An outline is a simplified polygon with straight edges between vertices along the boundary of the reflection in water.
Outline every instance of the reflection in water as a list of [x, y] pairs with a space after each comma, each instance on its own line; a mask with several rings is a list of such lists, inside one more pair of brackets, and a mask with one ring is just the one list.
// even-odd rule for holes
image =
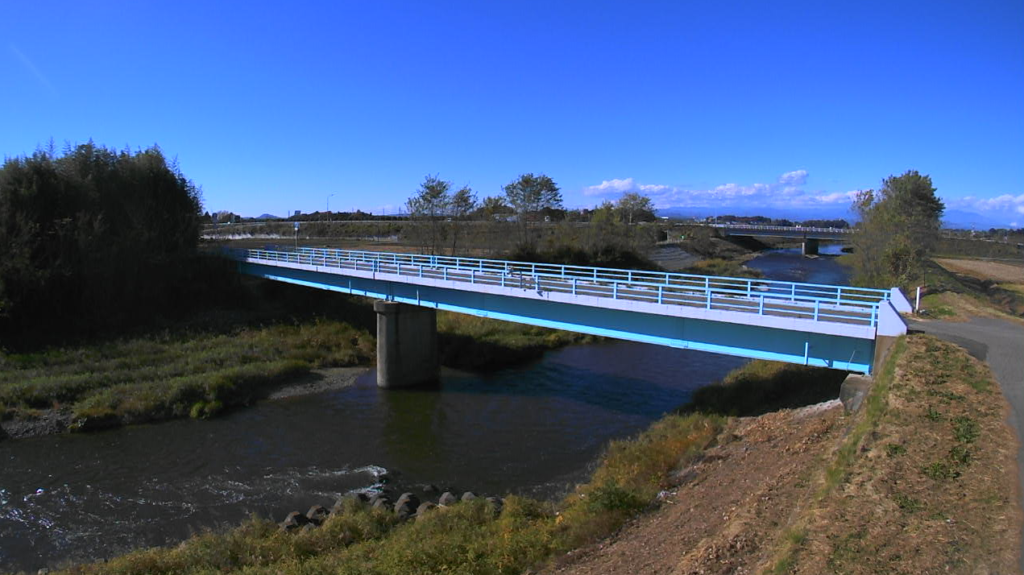
[[[439, 400], [441, 395], [438, 389], [385, 390], [376, 388], [383, 421], [383, 443], [391, 466], [402, 470], [413, 477], [418, 477], [429, 470], [432, 462], [437, 460], [441, 453], [444, 413]], [[372, 378], [375, 382], [375, 373], [370, 373], [364, 380]]]
[[[583, 478], [607, 441], [635, 434], [666, 412], [685, 402], [694, 390], [716, 380], [745, 361], [737, 358], [626, 342], [611, 342], [556, 350], [533, 364], [486, 374], [445, 370], [438, 389], [384, 392], [375, 386], [375, 373], [368, 373], [347, 389], [265, 403], [209, 421], [177, 421], [85, 435], [69, 435], [0, 442], [0, 570], [31, 570], [65, 561], [109, 556], [133, 547], [173, 543], [202, 528], [236, 524], [252, 512], [279, 519], [287, 512], [328, 503], [348, 491], [381, 488], [379, 477], [387, 470], [395, 490], [414, 489], [425, 482], [490, 494], [516, 493], [552, 499]], [[806, 259], [785, 251], [760, 257], [748, 264], [774, 278], [795, 268], [805, 281], [828, 283], [835, 272], [830, 258]]]

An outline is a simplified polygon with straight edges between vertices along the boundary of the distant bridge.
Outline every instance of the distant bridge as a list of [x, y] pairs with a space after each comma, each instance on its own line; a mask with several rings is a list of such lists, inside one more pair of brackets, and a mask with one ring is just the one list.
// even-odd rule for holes
[[243, 273], [272, 280], [378, 299], [378, 383], [385, 388], [420, 379], [436, 364], [436, 327], [433, 310], [439, 309], [545, 327], [686, 349], [830, 368], [867, 374], [875, 370], [876, 354], [887, 340], [907, 332], [899, 312], [910, 312], [910, 304], [898, 289], [885, 290], [755, 279], [529, 263], [500, 260], [348, 250], [301, 248], [265, 250], [227, 250]]
[[802, 251], [803, 255], [817, 255], [820, 240], [849, 241], [855, 230], [851, 228], [832, 228], [738, 224], [703, 224], [719, 230], [726, 236], [769, 237], [775, 237], [799, 239], [803, 241]]

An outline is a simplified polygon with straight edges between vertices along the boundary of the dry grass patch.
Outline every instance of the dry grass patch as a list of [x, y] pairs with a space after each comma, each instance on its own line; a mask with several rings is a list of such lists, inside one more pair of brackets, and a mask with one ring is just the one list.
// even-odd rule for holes
[[970, 295], [952, 292], [943, 292], [926, 295], [922, 300], [921, 307], [927, 312], [926, 319], [935, 319], [960, 322], [968, 321], [973, 317], [987, 317], [1012, 320], [1019, 322], [1021, 318], [1007, 314], [999, 310], [990, 302]]
[[1024, 283], [1024, 265], [982, 260], [939, 258], [933, 260], [944, 268], [951, 272], [966, 275], [984, 280], [991, 280], [1002, 283]]
[[836, 458], [847, 457], [850, 463], [808, 518], [807, 537], [787, 559], [784, 571], [802, 573], [859, 573], [1016, 572], [1021, 517], [1017, 500], [1015, 462], [1016, 440], [1005, 422], [1008, 406], [987, 367], [956, 346], [924, 335], [908, 337], [906, 351], [898, 360], [888, 393], [873, 426], [847, 453], [841, 448]]
[[319, 320], [310, 323], [241, 329], [229, 334], [164, 334], [67, 349], [54, 349], [32, 354], [0, 354], [0, 418], [29, 420], [42, 411], [58, 411], [69, 414], [72, 429], [84, 430], [180, 417], [208, 418], [228, 406], [248, 404], [273, 387], [316, 368], [371, 364], [375, 348], [374, 338], [366, 332], [337, 321]]

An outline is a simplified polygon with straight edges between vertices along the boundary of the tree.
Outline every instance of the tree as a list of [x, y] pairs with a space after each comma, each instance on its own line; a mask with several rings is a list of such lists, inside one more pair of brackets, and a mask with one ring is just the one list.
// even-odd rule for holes
[[19, 340], [31, 329], [45, 338], [47, 328], [57, 340], [73, 329], [104, 329], [162, 313], [175, 314], [174, 305], [189, 305], [179, 295], [182, 278], [186, 278], [196, 255], [201, 209], [201, 193], [156, 146], [143, 150], [113, 150], [90, 143], [67, 147], [60, 156], [52, 148], [24, 157], [6, 159], [0, 171], [0, 340], [7, 333], [19, 334]]
[[505, 201], [504, 196], [490, 196], [483, 199], [477, 210], [478, 215], [487, 220], [494, 220], [496, 216], [512, 214], [513, 210]]
[[451, 234], [452, 241], [451, 248], [451, 255], [456, 255], [458, 238], [466, 225], [469, 214], [476, 209], [477, 202], [476, 197], [472, 190], [467, 186], [463, 186], [452, 195], [448, 203], [448, 214], [450, 222]]
[[616, 202], [615, 207], [620, 213], [627, 224], [631, 224], [642, 221], [654, 221], [656, 218], [652, 200], [648, 197], [636, 192], [627, 192]]
[[240, 218], [237, 215], [230, 211], [226, 210], [222, 210], [216, 212], [212, 214], [212, 219], [214, 223], [231, 223], [236, 221]]
[[551, 178], [543, 174], [525, 173], [502, 188], [508, 203], [515, 212], [520, 233], [520, 243], [524, 245], [532, 244], [529, 234], [529, 221], [536, 218], [538, 212], [546, 208], [555, 209], [562, 209], [562, 199], [559, 188]]
[[417, 192], [406, 202], [406, 207], [411, 219], [417, 223], [416, 232], [421, 239], [421, 243], [425, 249], [429, 248], [431, 254], [438, 254], [444, 230], [442, 220], [446, 215], [451, 199], [449, 193], [452, 183], [438, 178], [437, 175], [427, 175]]
[[922, 277], [932, 247], [937, 239], [944, 207], [942, 201], [937, 197], [930, 177], [911, 170], [900, 176], [891, 176], [883, 180], [882, 187], [877, 193], [871, 190], [860, 192], [854, 202], [854, 209], [859, 213], [861, 220], [853, 237], [855, 281], [861, 285], [910, 287], [911, 283]]

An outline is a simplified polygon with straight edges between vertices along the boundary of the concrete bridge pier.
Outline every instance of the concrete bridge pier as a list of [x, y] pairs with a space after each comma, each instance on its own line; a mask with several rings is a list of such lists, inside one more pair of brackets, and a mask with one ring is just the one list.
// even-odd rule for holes
[[820, 240], [817, 239], [805, 238], [802, 244], [802, 255], [806, 256], [811, 255], [818, 255], [819, 251], [819, 246]]
[[431, 383], [437, 380], [439, 373], [438, 347], [435, 309], [398, 303], [399, 302], [379, 300], [374, 302], [374, 310], [377, 314], [377, 385], [382, 388], [399, 388]]

